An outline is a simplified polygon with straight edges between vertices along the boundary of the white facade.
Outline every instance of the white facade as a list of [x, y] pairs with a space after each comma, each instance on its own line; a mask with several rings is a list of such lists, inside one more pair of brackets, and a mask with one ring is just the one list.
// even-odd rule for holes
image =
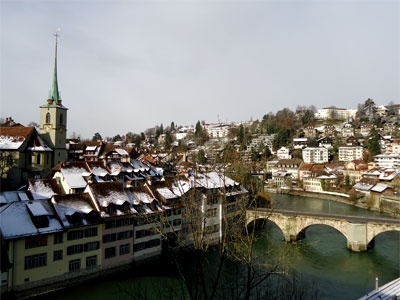
[[290, 159], [291, 157], [289, 149], [285, 147], [281, 147], [281, 148], [277, 150], [277, 155], [278, 159]]
[[359, 160], [363, 158], [363, 149], [361, 146], [357, 146], [351, 147], [352, 146], [348, 147], [339, 147], [338, 152], [339, 161], [343, 161], [347, 162], [355, 160]]
[[230, 128], [230, 126], [225, 124], [206, 124], [208, 125], [204, 125], [204, 127], [206, 130], [210, 138], [222, 138], [227, 136]]
[[323, 147], [307, 147], [302, 150], [302, 158], [305, 163], [324, 163], [328, 162], [328, 149], [327, 149]]
[[400, 140], [396, 140], [386, 145], [386, 154], [400, 154]]
[[376, 164], [378, 168], [399, 168], [400, 166], [400, 154], [381, 154], [374, 156], [374, 161]]
[[307, 138], [293, 138], [293, 148], [296, 149], [301, 149], [307, 146]]
[[333, 107], [319, 109], [317, 115], [319, 119], [327, 120], [328, 119], [335, 119], [346, 120], [355, 119], [356, 114], [357, 110], [351, 110]]

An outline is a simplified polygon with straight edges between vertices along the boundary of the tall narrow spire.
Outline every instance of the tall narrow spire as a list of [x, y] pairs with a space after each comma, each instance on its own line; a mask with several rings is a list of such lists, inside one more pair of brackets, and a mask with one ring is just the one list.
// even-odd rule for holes
[[59, 29], [57, 29], [55, 34], [53, 35], [56, 37], [55, 50], [55, 54], [54, 71], [52, 83], [52, 87], [50, 91], [49, 98], [49, 100], [53, 100], [51, 102], [55, 104], [61, 104], [61, 99], [59, 93], [58, 87], [57, 72], [57, 52], [58, 40], [59, 34], [57, 33], [61, 30]]

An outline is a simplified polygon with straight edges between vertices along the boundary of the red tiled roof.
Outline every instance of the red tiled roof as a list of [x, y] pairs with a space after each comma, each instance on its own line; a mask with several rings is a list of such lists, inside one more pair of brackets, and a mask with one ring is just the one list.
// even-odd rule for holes
[[36, 129], [33, 127], [21, 127], [18, 126], [14, 127], [0, 127], [0, 136], [11, 136], [15, 137], [18, 136], [27, 137]]

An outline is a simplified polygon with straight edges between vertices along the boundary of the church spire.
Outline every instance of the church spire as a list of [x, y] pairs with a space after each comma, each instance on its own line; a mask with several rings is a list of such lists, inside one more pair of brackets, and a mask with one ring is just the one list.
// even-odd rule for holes
[[58, 40], [59, 34], [57, 33], [61, 30], [59, 29], [57, 29], [55, 34], [53, 35], [56, 37], [55, 50], [55, 54], [54, 71], [52, 83], [52, 88], [51, 88], [48, 100], [48, 103], [51, 104], [61, 105], [61, 99], [59, 93], [58, 87], [57, 72], [57, 52]]

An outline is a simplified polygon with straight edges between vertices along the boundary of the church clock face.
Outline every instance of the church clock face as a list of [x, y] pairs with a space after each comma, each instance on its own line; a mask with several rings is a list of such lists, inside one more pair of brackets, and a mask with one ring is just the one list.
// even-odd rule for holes
[[64, 132], [64, 127], [59, 127], [59, 132], [62, 133]]
[[51, 130], [51, 125], [44, 125], [44, 128], [45, 132], [49, 133]]

